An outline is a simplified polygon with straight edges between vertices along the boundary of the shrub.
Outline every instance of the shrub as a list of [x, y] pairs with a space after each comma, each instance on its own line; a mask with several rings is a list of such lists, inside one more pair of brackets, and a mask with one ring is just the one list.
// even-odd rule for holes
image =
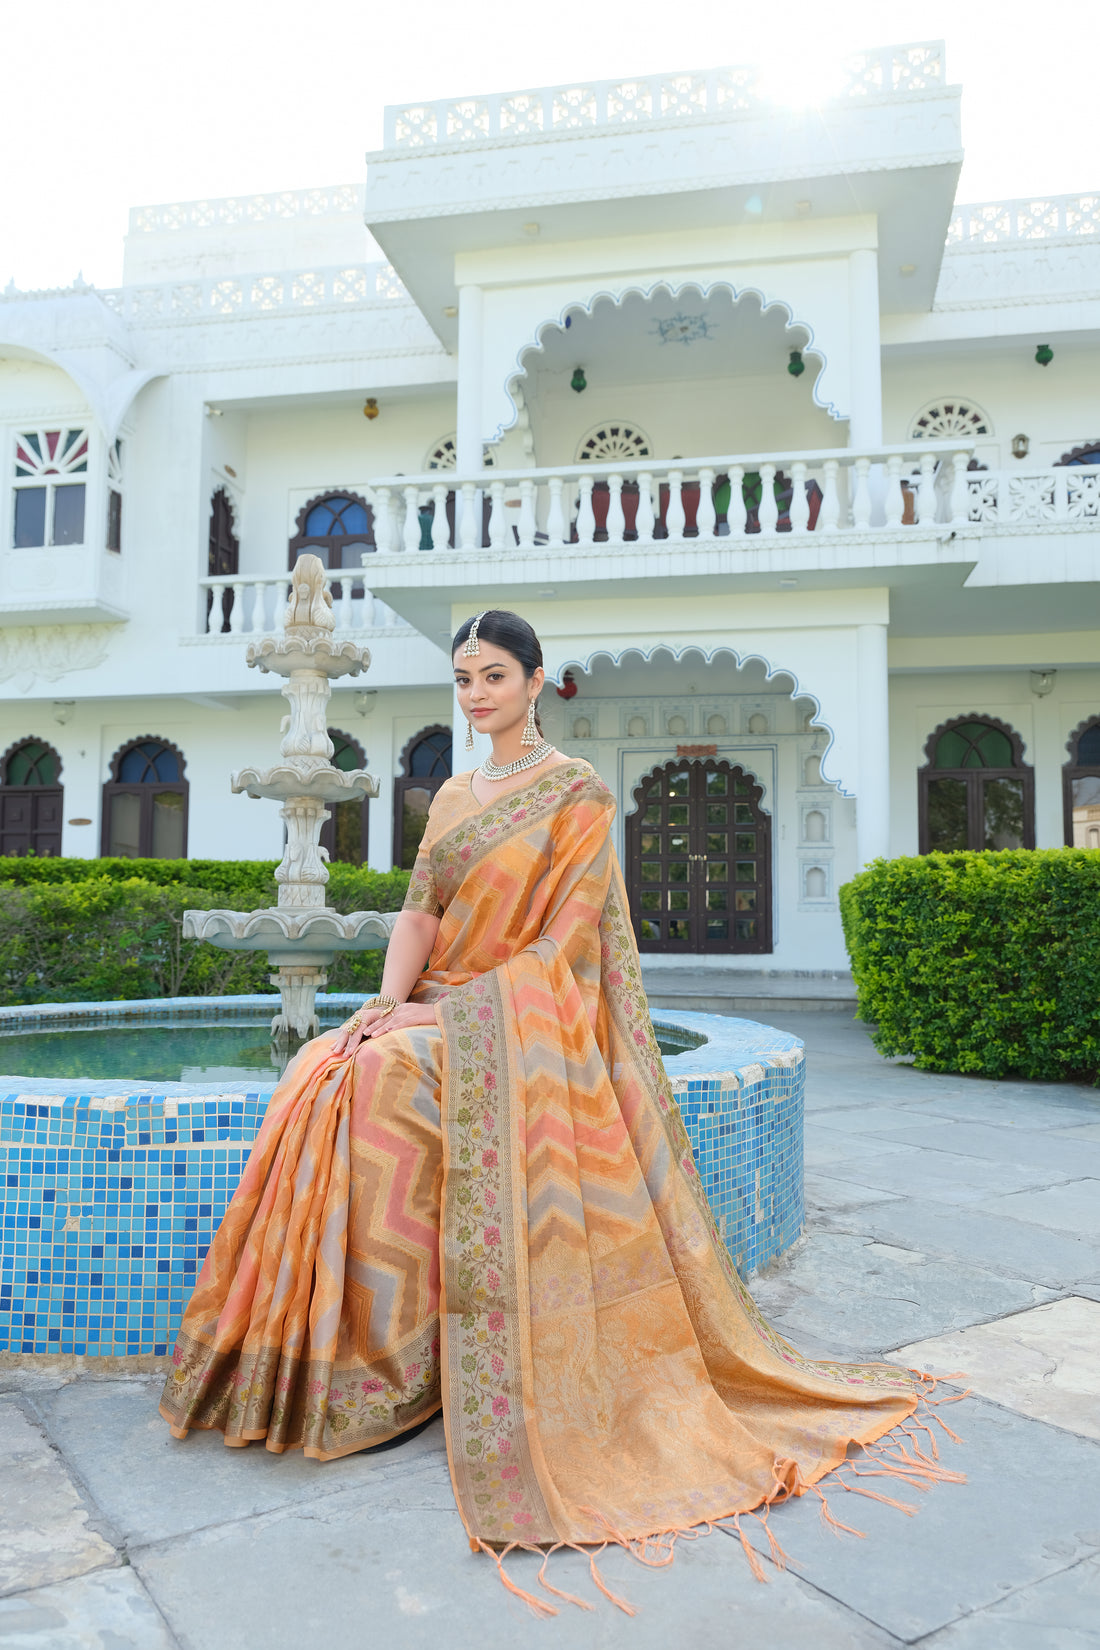
[[873, 1041], [883, 1055], [912, 1055], [919, 1069], [1048, 1080], [1081, 1079], [1096, 1081], [1100, 1070], [1100, 852], [1077, 849], [942, 853], [874, 862], [840, 890], [841, 916], [857, 989], [859, 1017], [874, 1024]]
[[[229, 952], [182, 936], [184, 910], [216, 907], [244, 910], [275, 903], [274, 862], [20, 859], [0, 858], [0, 1003], [5, 1005], [186, 995], [229, 995], [271, 991], [267, 952]], [[334, 864], [329, 885], [329, 902], [339, 911], [400, 909], [407, 885], [408, 872], [381, 873]], [[328, 990], [368, 993], [379, 988], [384, 952], [338, 954], [329, 970]]]

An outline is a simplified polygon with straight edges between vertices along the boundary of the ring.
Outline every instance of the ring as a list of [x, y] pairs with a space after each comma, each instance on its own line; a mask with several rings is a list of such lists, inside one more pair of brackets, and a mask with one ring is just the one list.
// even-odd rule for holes
[[355, 1031], [359, 1028], [361, 1021], [361, 1011], [357, 1011], [342, 1025], [341, 1030], [349, 1032]]

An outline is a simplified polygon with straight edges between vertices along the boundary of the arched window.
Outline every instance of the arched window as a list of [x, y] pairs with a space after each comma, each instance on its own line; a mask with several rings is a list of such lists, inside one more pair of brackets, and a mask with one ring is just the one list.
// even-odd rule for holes
[[346, 491], [332, 491], [310, 500], [300, 511], [296, 521], [296, 532], [289, 542], [288, 565], [292, 570], [300, 554], [307, 552], [318, 555], [327, 568], [359, 568], [361, 552], [376, 550], [373, 528], [373, 511], [364, 498]]
[[179, 859], [187, 857], [188, 782], [184, 776], [185, 764], [181, 751], [162, 739], [150, 736], [123, 745], [111, 760], [110, 778], [103, 788], [103, 820], [100, 853], [110, 857]]
[[1100, 440], [1095, 440], [1074, 448], [1062, 454], [1056, 462], [1056, 467], [1068, 466], [1072, 467], [1100, 465]]
[[393, 860], [395, 868], [412, 869], [423, 835], [432, 798], [452, 772], [452, 730], [444, 725], [434, 725], [421, 730], [406, 744], [401, 757], [402, 774], [394, 782], [394, 829]]
[[3, 759], [0, 793], [0, 854], [9, 855], [58, 856], [61, 851], [61, 831], [63, 812], [63, 789], [60, 783], [61, 761], [54, 747], [35, 739], [25, 739], [12, 746]]
[[1066, 746], [1069, 758], [1063, 769], [1065, 844], [1078, 847], [1100, 847], [1100, 714], [1086, 719], [1072, 734]]
[[84, 543], [85, 532], [85, 505], [89, 447], [88, 430], [80, 428], [23, 431], [15, 439], [13, 548], [19, 549]]
[[[208, 535], [208, 577], [235, 576], [239, 570], [239, 541], [234, 530], [234, 510], [232, 501], [225, 487], [218, 487], [212, 495]], [[221, 601], [222, 620], [220, 628], [222, 634], [230, 633], [233, 592], [228, 586], [222, 592]], [[210, 631], [210, 616], [214, 603], [214, 590], [207, 590], [207, 631]]]
[[[323, 824], [319, 842], [328, 852], [330, 861], [359, 865], [367, 864], [368, 857], [369, 820], [369, 797], [326, 804], [331, 817]], [[334, 748], [331, 763], [344, 772], [366, 769], [367, 763], [365, 749], [350, 735], [331, 727], [327, 731]]]
[[925, 746], [926, 764], [919, 772], [919, 852], [1023, 848], [1034, 847], [1033, 769], [1023, 761], [1022, 739], [1012, 728], [994, 718], [971, 715], [952, 719], [935, 730]]

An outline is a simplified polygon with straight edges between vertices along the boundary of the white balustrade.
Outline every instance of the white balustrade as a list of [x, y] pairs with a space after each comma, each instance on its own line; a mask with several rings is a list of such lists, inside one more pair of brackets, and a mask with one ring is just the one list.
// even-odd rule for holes
[[686, 520], [682, 496], [683, 471], [675, 470], [669, 472], [668, 483], [668, 500], [665, 517], [666, 537], [671, 539], [682, 538]]
[[777, 530], [779, 515], [778, 503], [775, 494], [776, 465], [769, 463], [762, 463], [759, 470], [760, 502], [758, 508], [759, 533], [763, 536], [774, 536]]
[[696, 513], [696, 522], [697, 538], [707, 538], [714, 536], [716, 521], [716, 513], [714, 499], [715, 471], [708, 467], [702, 467], [699, 473], [699, 501]]
[[525, 550], [534, 548], [537, 526], [535, 508], [535, 483], [529, 479], [522, 479], [520, 483], [519, 540], [519, 547]]
[[624, 543], [625, 523], [625, 515], [622, 503], [623, 477], [614, 473], [608, 478], [609, 500], [606, 524], [607, 543], [619, 547]]
[[[239, 574], [205, 578], [199, 581], [203, 595], [202, 633], [211, 636], [256, 636], [282, 632], [291, 583], [289, 573], [255, 577]], [[351, 567], [326, 571], [325, 582], [333, 597], [333, 609], [337, 631], [358, 631], [402, 625], [401, 621], [385, 603], [376, 599], [364, 580], [367, 574]], [[364, 552], [365, 562], [374, 553]]]

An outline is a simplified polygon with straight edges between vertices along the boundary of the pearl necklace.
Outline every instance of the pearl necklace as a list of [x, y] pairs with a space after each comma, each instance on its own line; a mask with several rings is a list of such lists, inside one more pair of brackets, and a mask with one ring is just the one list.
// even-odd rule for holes
[[513, 776], [537, 765], [546, 759], [554, 748], [549, 742], [543, 740], [515, 762], [500, 766], [494, 763], [491, 756], [487, 757], [480, 766], [480, 772], [488, 781], [500, 781]]

